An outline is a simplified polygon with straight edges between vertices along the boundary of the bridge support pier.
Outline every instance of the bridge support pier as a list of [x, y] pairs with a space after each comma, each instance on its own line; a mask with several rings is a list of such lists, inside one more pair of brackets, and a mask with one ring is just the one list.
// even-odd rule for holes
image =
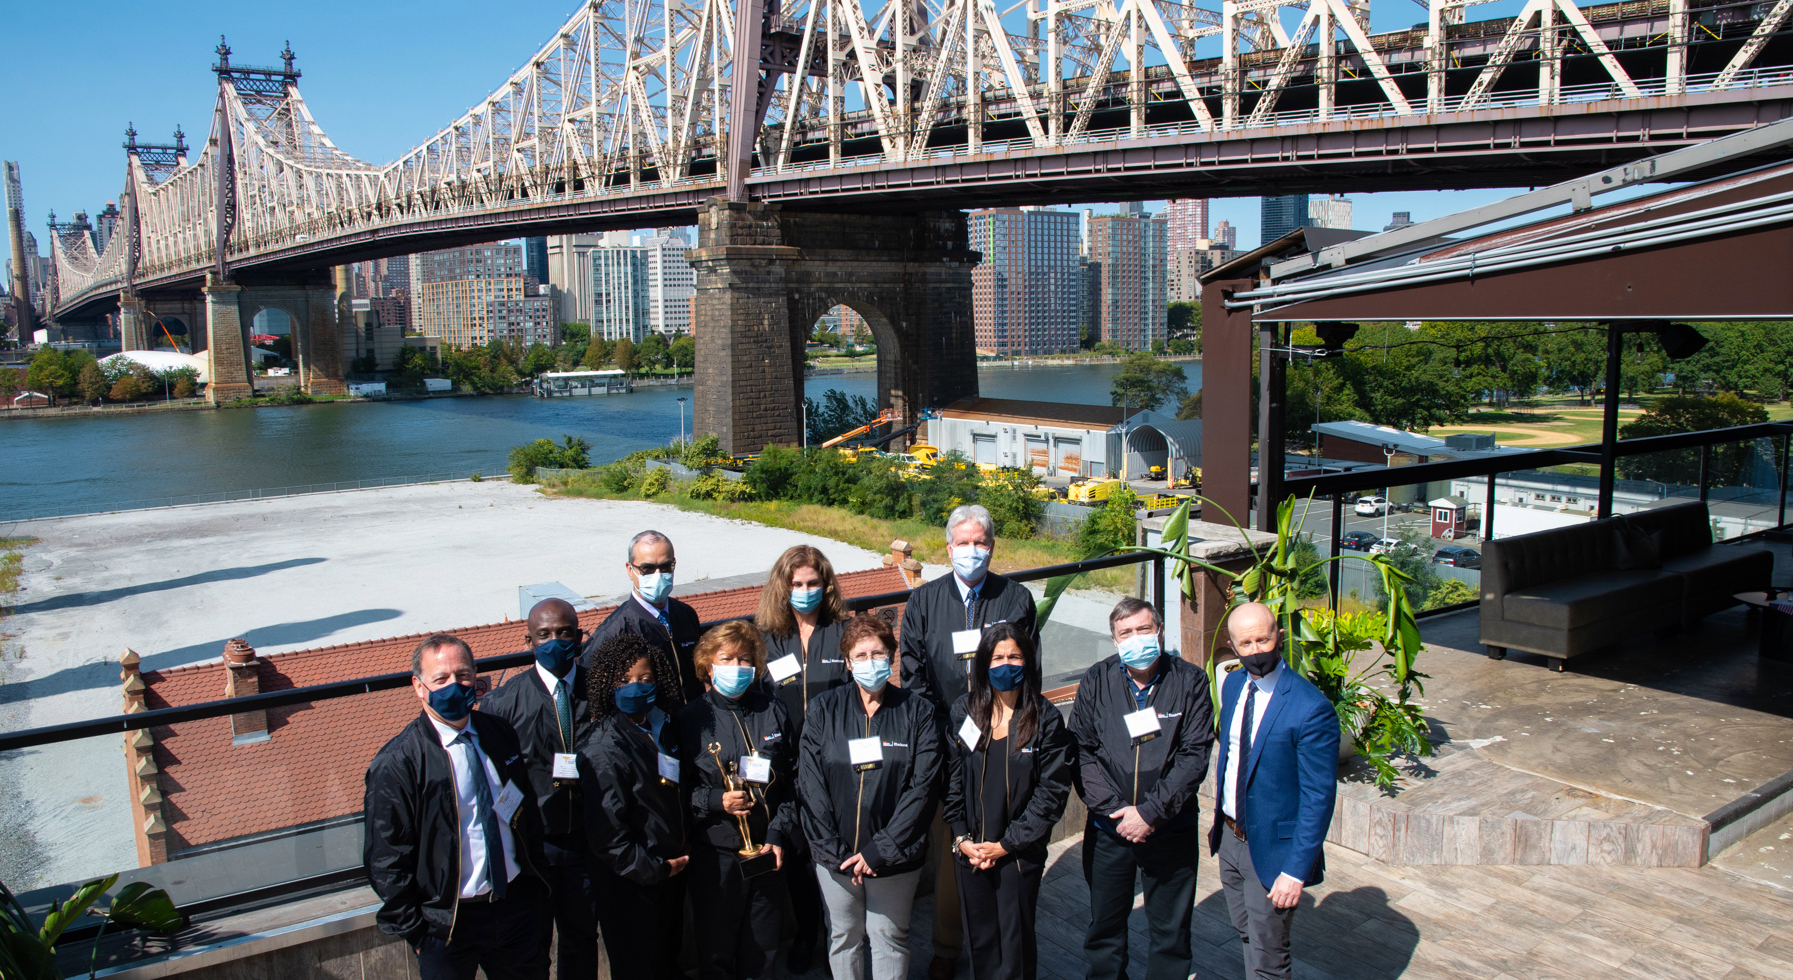
[[[300, 383], [309, 395], [337, 395], [346, 393], [341, 355], [338, 294], [334, 282], [308, 285], [305, 291], [306, 323], [302, 334], [295, 325], [294, 351], [301, 370]], [[351, 317], [344, 295], [341, 314]]]
[[121, 292], [119, 302], [119, 324], [122, 351], [148, 350], [153, 346], [149, 341], [148, 319], [149, 315], [141, 298], [129, 292]]
[[847, 305], [866, 319], [878, 343], [878, 404], [914, 421], [920, 410], [977, 394], [971, 275], [979, 254], [970, 251], [963, 212], [926, 212], [894, 216], [782, 211], [778, 206], [716, 199], [699, 212], [698, 247], [686, 254], [696, 272], [694, 331], [698, 345], [693, 432], [717, 434], [726, 453], [758, 452], [766, 446], [802, 444], [805, 344], [814, 322], [835, 305]]
[[252, 396], [254, 391], [247, 362], [246, 340], [240, 306], [242, 286], [209, 272], [203, 288], [208, 339], [207, 356], [209, 382], [206, 391], [207, 400], [212, 406]]

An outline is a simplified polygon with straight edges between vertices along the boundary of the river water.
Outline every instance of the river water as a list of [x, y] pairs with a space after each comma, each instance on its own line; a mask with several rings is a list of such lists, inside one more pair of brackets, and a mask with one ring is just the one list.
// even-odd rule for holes
[[[0, 422], [0, 519], [118, 509], [183, 495], [275, 489], [312, 484], [504, 472], [509, 447], [537, 438], [576, 434], [591, 441], [594, 464], [674, 440], [680, 432], [680, 397], [690, 399], [690, 386], [645, 388], [628, 395], [551, 399], [520, 395], [281, 407], [89, 418], [53, 418]], [[980, 368], [980, 393], [989, 397], [1106, 405], [1116, 364]], [[830, 388], [875, 400], [875, 376], [870, 373], [809, 378], [806, 392], [814, 399]], [[1201, 362], [1182, 362], [1192, 392], [1201, 386]], [[686, 432], [690, 426], [690, 400], [683, 403]]]

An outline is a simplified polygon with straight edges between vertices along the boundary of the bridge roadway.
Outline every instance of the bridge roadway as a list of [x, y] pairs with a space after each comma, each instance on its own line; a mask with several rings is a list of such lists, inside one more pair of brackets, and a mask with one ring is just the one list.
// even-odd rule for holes
[[[57, 318], [78, 323], [115, 308], [121, 295], [194, 294], [207, 272], [252, 279], [499, 238], [691, 223], [706, 199], [730, 195], [810, 211], [885, 212], [1172, 197], [1515, 186], [1542, 183], [1793, 115], [1793, 45], [1785, 30], [1793, 0], [1751, 5], [1718, 0], [1645, 0], [1579, 8], [1570, 0], [1530, 0], [1518, 18], [1462, 22], [1467, 3], [1442, 0], [1420, 28], [1366, 37], [1348, 0], [1228, 2], [1219, 14], [1191, 5], [1112, 0], [1028, 0], [1035, 34], [1009, 33], [986, 0], [943, 0], [921, 24], [903, 4], [885, 4], [868, 22], [858, 0], [819, 0], [791, 11], [764, 11], [759, 69], [733, 65], [712, 40], [748, 28], [759, 0], [678, 5], [672, 29], [638, 39], [626, 70], [607, 70], [595, 51], [611, 44], [609, 4], [592, 2], [492, 97], [397, 162], [379, 168], [334, 147], [304, 106], [290, 50], [281, 69], [234, 67], [220, 44], [218, 123], [197, 159], [132, 141], [128, 156], [126, 232], [100, 257], [75, 236], [53, 235]], [[1185, 59], [1190, 43], [1220, 34], [1222, 58]], [[729, 156], [748, 160], [736, 188], [727, 181]], [[1054, 48], [1064, 71], [1039, 73]]]

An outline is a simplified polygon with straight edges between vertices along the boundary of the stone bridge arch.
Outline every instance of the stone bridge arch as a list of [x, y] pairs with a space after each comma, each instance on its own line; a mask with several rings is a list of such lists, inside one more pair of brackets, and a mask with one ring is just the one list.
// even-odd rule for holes
[[905, 215], [858, 215], [784, 211], [773, 205], [712, 200], [698, 216], [698, 247], [686, 254], [696, 271], [694, 327], [698, 343], [694, 431], [718, 435], [725, 451], [749, 454], [770, 445], [800, 445], [805, 343], [811, 324], [835, 305], [847, 305], [866, 318], [878, 342], [878, 405], [897, 409], [911, 423], [923, 408], [938, 407], [977, 393], [971, 271], [980, 256], [969, 249], [963, 212], [923, 212]]

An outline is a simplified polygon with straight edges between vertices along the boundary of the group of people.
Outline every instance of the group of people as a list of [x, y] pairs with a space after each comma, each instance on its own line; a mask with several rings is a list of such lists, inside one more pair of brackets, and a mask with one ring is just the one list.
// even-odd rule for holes
[[814, 546], [793, 546], [774, 563], [755, 617], [702, 629], [693, 609], [671, 596], [677, 558], [666, 536], [646, 530], [631, 541], [626, 567], [633, 593], [588, 638], [568, 602], [544, 599], [525, 623], [536, 662], [478, 700], [472, 651], [454, 635], [433, 635], [415, 649], [412, 686], [424, 709], [370, 764], [366, 778], [366, 865], [382, 930], [408, 942], [423, 980], [470, 980], [481, 967], [490, 980], [546, 980], [551, 944], [560, 980], [596, 978], [599, 940], [617, 980], [667, 980], [678, 975], [687, 903], [701, 978], [773, 978], [788, 906], [795, 929], [785, 964], [794, 974], [809, 970], [821, 939], [835, 980], [906, 980], [911, 909], [927, 864], [936, 868], [931, 980], [954, 978], [964, 957], [975, 980], [1020, 980], [1037, 976], [1036, 912], [1050, 835], [1075, 792], [1089, 808], [1081, 855], [1091, 903], [1083, 944], [1090, 980], [1128, 977], [1128, 917], [1143, 886], [1150, 980], [1188, 978], [1201, 815], [1196, 797], [1218, 740], [1217, 806], [1207, 833], [1251, 978], [1289, 977], [1289, 928], [1303, 888], [1323, 875], [1322, 843], [1331, 817], [1339, 732], [1333, 708], [1309, 682], [1280, 665], [1281, 634], [1268, 608], [1247, 603], [1232, 610], [1226, 629], [1243, 667], [1226, 676], [1216, 728], [1206, 671], [1165, 652], [1162, 618], [1151, 604], [1124, 597], [1108, 616], [1115, 652], [1083, 675], [1069, 719], [1044, 696], [1034, 600], [1024, 587], [988, 570], [996, 536], [989, 512], [972, 504], [951, 513], [946, 528], [953, 570], [910, 593], [899, 631], [876, 614], [850, 614], [832, 565]]

